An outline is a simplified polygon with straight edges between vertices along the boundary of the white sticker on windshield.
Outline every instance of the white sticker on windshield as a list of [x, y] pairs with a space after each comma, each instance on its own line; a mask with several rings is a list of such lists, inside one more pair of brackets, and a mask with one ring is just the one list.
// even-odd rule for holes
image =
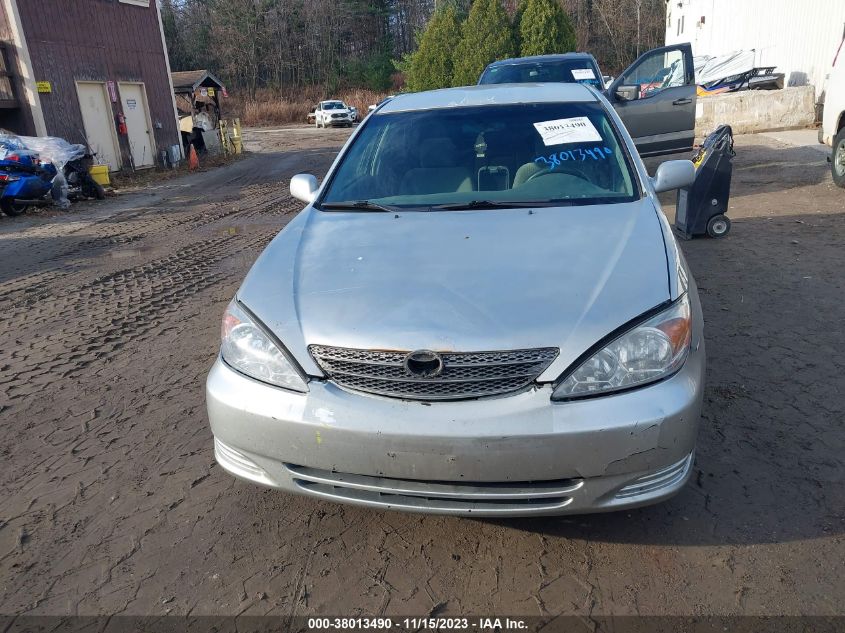
[[596, 79], [595, 75], [592, 69], [587, 68], [585, 69], [576, 69], [571, 70], [572, 75], [574, 80], [578, 81], [583, 80], [592, 80]]
[[550, 146], [562, 144], [601, 141], [602, 138], [588, 117], [575, 117], [534, 123], [535, 128], [541, 136], [545, 145]]

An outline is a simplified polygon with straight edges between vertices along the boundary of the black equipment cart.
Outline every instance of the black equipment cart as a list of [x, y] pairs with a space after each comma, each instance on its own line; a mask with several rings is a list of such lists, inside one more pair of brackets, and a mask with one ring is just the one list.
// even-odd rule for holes
[[729, 200], [732, 171], [732, 160], [734, 156], [732, 129], [727, 125], [722, 125], [709, 135], [704, 141], [693, 158], [696, 169], [695, 179], [691, 187], [679, 189], [676, 210], [675, 228], [684, 239], [706, 234], [715, 238], [723, 237], [729, 232], [731, 224], [726, 214]]

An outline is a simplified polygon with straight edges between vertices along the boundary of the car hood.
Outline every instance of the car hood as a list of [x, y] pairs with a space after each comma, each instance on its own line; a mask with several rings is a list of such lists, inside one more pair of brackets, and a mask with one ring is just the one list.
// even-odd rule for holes
[[321, 212], [308, 207], [273, 240], [251, 270], [237, 295], [280, 339], [308, 373], [321, 375], [306, 349], [309, 344], [319, 344], [368, 349], [487, 351], [559, 346], [561, 353], [540, 379], [551, 381], [582, 353], [612, 331], [670, 298], [666, 251], [657, 212], [650, 198], [631, 203], [557, 208], [437, 212]]

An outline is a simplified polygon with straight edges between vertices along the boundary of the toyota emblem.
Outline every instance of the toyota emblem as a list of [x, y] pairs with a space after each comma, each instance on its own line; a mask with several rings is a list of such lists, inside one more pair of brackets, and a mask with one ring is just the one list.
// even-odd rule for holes
[[432, 378], [438, 376], [442, 373], [444, 366], [443, 361], [441, 356], [435, 352], [427, 350], [418, 350], [408, 354], [404, 360], [404, 368], [409, 375], [421, 378]]

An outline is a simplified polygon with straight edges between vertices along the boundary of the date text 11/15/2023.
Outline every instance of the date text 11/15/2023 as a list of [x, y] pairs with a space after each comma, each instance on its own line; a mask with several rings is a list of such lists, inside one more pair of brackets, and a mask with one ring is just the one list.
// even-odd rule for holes
[[524, 619], [503, 617], [475, 617], [471, 618], [461, 617], [405, 617], [396, 619], [385, 617], [319, 617], [307, 619], [307, 628], [312, 631], [331, 630], [371, 630], [380, 631], [395, 630], [400, 631], [439, 630], [467, 630], [490, 631], [513, 630], [525, 630], [529, 627]]

